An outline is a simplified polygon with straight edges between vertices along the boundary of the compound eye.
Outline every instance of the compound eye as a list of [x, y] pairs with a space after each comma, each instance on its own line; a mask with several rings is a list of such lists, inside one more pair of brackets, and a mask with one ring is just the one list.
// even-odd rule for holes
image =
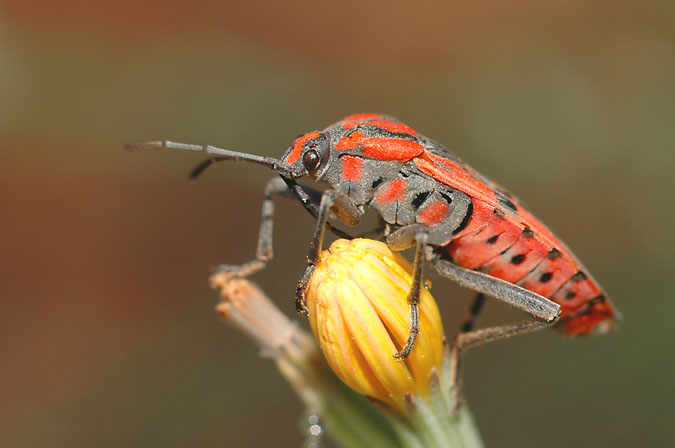
[[315, 149], [309, 149], [304, 153], [303, 158], [303, 164], [305, 168], [309, 171], [314, 171], [320, 166], [321, 158], [318, 153]]

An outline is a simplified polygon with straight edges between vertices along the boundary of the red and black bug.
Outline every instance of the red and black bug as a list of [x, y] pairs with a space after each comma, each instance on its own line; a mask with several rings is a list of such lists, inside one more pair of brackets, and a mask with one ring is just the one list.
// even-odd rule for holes
[[[326, 227], [345, 237], [327, 222], [331, 211], [344, 224], [356, 225], [368, 205], [378, 213], [383, 224], [380, 233], [395, 251], [415, 246], [413, 283], [408, 297], [411, 316], [410, 336], [396, 357], [405, 358], [412, 348], [419, 326], [417, 306], [425, 258], [441, 274], [479, 293], [454, 343], [454, 362], [458, 363], [461, 350], [486, 342], [555, 325], [563, 334], [576, 335], [607, 331], [613, 327], [616, 312], [606, 295], [569, 249], [557, 238], [512, 195], [474, 170], [441, 145], [391, 117], [375, 114], [360, 114], [350, 116], [322, 131], [310, 132], [296, 139], [280, 160], [230, 151], [219, 148], [162, 141], [128, 145], [128, 149], [138, 150], [162, 148], [203, 151], [214, 156], [193, 170], [194, 177], [213, 162], [223, 160], [245, 161], [268, 166], [280, 175], [267, 183], [256, 259], [243, 265], [221, 266], [220, 270], [243, 276], [261, 269], [272, 256], [273, 197], [295, 195], [317, 219], [308, 257], [308, 266], [299, 283], [296, 296], [298, 311], [306, 311], [304, 300], [307, 283], [320, 254]], [[472, 331], [473, 321], [486, 296], [495, 297], [531, 314], [536, 320]], [[295, 181], [306, 176], [330, 186], [325, 192], [319, 192]]]

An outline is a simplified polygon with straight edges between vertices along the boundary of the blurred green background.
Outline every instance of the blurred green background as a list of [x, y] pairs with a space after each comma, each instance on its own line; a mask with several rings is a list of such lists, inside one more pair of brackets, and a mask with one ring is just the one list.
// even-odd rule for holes
[[[256, 166], [219, 164], [194, 183], [185, 179], [200, 155], [164, 152], [129, 154], [120, 150], [124, 142], [159, 138], [216, 145], [258, 154], [280, 156], [295, 136], [358, 112], [390, 113], [456, 152], [467, 162], [516, 193], [575, 250], [625, 315], [620, 330], [607, 336], [573, 341], [550, 331], [481, 347], [466, 356], [466, 394], [487, 446], [673, 446], [675, 412], [672, 259], [675, 248], [673, 200], [675, 89], [675, 7], [669, 1], [450, 1], [235, 2], [208, 0], [152, 2], [124, 0], [113, 2], [4, 0], [0, 2], [0, 438], [1, 447], [166, 446], [299, 446], [301, 405], [267, 359], [260, 358], [251, 343], [219, 320], [213, 309], [218, 296], [207, 285], [208, 268], [221, 262], [240, 263], [254, 256], [262, 188], [270, 173]], [[275, 262], [254, 278], [293, 317], [293, 289], [301, 272], [313, 221], [296, 203], [279, 204]], [[472, 294], [433, 276], [434, 292], [443, 309], [448, 334], [454, 330]], [[492, 301], [479, 324], [516, 321], [522, 315]]]

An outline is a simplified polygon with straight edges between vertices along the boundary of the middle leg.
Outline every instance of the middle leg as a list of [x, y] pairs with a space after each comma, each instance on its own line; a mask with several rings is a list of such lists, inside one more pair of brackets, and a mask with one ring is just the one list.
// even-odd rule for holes
[[410, 310], [410, 325], [408, 335], [405, 344], [400, 351], [392, 355], [399, 360], [403, 360], [408, 357], [412, 350], [417, 336], [419, 332], [419, 310], [420, 292], [423, 280], [423, 270], [428, 239], [429, 232], [428, 227], [420, 224], [412, 224], [402, 227], [387, 237], [387, 244], [394, 250], [402, 250], [411, 246], [415, 245], [412, 282], [407, 298]]

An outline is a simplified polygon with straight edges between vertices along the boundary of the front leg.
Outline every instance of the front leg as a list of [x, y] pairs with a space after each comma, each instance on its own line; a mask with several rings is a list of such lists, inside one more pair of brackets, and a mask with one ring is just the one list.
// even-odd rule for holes
[[336, 190], [326, 190], [322, 195], [318, 213], [317, 222], [311, 242], [307, 259], [308, 265], [298, 284], [296, 291], [296, 309], [301, 313], [307, 315], [309, 314], [306, 304], [306, 295], [310, 279], [316, 265], [319, 261], [322, 249], [324, 237], [329, 215], [331, 211], [336, 215], [338, 219], [348, 225], [352, 226], [357, 225], [360, 220], [362, 212], [347, 195]]
[[223, 280], [234, 276], [241, 277], [246, 277], [264, 268], [269, 260], [273, 258], [273, 228], [274, 200], [278, 197], [291, 197], [292, 193], [282, 179], [276, 177], [271, 179], [266, 185], [262, 208], [261, 218], [255, 259], [240, 265], [232, 265], [224, 264], [217, 266], [211, 280], [212, 285], [222, 284]]

